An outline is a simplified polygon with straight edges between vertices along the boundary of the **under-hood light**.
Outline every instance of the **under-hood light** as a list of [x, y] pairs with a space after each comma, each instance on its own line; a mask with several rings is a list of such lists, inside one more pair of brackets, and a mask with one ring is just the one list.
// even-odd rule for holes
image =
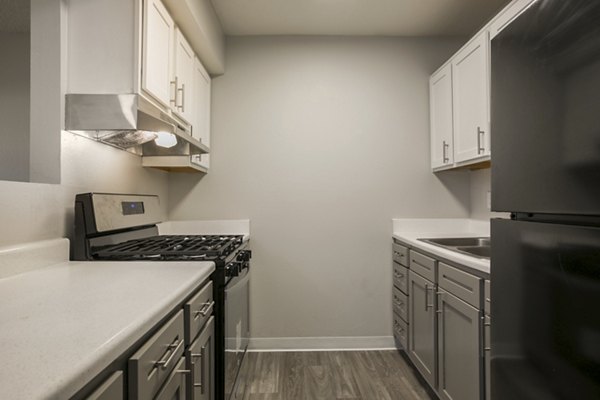
[[156, 145], [165, 148], [171, 148], [175, 146], [177, 144], [178, 140], [177, 141], [177, 136], [171, 133], [165, 132], [158, 132], [157, 135], [156, 139], [154, 141]]

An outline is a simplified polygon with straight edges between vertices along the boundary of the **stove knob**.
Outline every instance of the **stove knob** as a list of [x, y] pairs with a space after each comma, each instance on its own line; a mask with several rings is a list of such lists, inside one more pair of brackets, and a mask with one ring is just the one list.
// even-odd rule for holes
[[231, 262], [227, 267], [226, 272], [226, 276], [231, 277], [237, 277], [240, 273], [242, 269], [241, 264], [238, 262]]
[[251, 258], [251, 251], [249, 250], [240, 250], [237, 255], [236, 260], [246, 262], [250, 260]]

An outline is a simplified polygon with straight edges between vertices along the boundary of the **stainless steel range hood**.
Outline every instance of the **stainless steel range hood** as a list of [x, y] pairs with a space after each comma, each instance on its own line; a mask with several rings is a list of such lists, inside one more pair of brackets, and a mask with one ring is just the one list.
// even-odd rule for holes
[[[207, 153], [209, 149], [190, 134], [190, 126], [164, 112], [143, 97], [137, 94], [67, 94], [65, 106], [66, 112], [65, 129], [126, 150], [136, 154], [147, 156], [170, 155], [189, 155]], [[169, 133], [175, 135], [176, 143], [173, 147], [167, 148], [158, 146], [154, 142], [160, 132]]]

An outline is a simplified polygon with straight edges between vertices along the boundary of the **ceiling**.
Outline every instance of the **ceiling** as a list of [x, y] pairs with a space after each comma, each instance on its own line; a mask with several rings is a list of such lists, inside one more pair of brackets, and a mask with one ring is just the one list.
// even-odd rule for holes
[[20, 0], [0, 0], [0, 32], [29, 32], [30, 22], [30, 1]]
[[494, 15], [508, 0], [211, 0], [226, 35], [369, 35], [392, 36], [442, 36], [471, 35]]

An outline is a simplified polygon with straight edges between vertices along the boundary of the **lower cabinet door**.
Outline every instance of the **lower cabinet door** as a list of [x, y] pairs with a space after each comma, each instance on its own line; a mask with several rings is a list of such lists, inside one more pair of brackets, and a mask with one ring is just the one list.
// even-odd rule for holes
[[188, 367], [191, 372], [190, 377], [190, 400], [214, 400], [214, 379], [215, 375], [214, 370], [214, 317], [211, 317], [206, 324], [196, 339], [190, 346], [187, 352], [188, 363]]
[[154, 400], [187, 400], [187, 382], [188, 380], [186, 376], [188, 371], [184, 369], [185, 365], [185, 358], [182, 357], [161, 389], [158, 393]]
[[482, 395], [481, 384], [482, 359], [480, 355], [480, 333], [481, 319], [479, 310], [443, 290], [438, 290], [438, 353], [439, 357], [438, 364], [438, 393], [441, 399], [450, 400], [480, 400]]
[[408, 355], [419, 371], [432, 388], [436, 389], [436, 349], [435, 336], [436, 332], [435, 303], [435, 285], [430, 281], [411, 271], [409, 273], [409, 344]]

